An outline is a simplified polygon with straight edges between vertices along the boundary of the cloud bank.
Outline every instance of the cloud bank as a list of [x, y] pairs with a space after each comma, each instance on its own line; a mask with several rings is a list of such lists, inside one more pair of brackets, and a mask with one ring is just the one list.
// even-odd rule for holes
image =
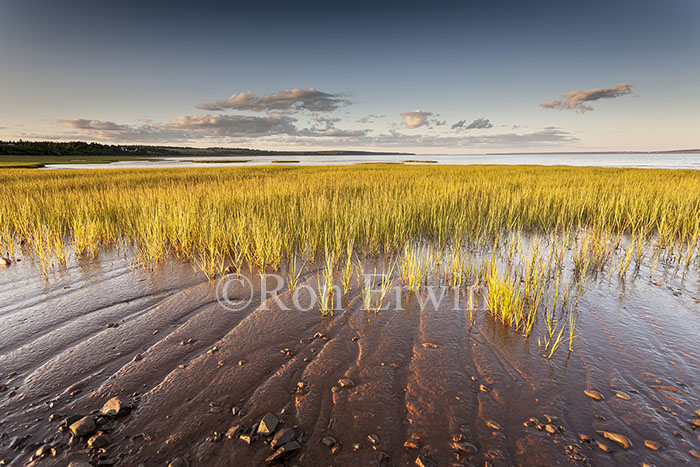
[[466, 125], [466, 120], [462, 120], [452, 125], [450, 129], [463, 129], [467, 130], [474, 129], [488, 129], [493, 127], [493, 124], [487, 119], [482, 117], [475, 120], [471, 124]]
[[285, 90], [275, 93], [261, 96], [257, 96], [250, 92], [234, 94], [229, 99], [210, 103], [198, 104], [197, 108], [208, 111], [243, 110], [262, 112], [294, 112], [304, 110], [314, 112], [330, 112], [351, 103], [340, 94], [326, 93], [313, 88], [300, 89]]
[[611, 99], [630, 94], [633, 86], [632, 84], [622, 84], [608, 88], [599, 88], [587, 90], [575, 91], [562, 94], [565, 100], [552, 100], [539, 105], [548, 109], [568, 109], [583, 113], [594, 109], [585, 103], [596, 101], [602, 99]]

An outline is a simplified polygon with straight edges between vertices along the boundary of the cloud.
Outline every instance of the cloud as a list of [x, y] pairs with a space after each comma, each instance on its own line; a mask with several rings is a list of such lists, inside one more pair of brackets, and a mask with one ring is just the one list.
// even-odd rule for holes
[[428, 117], [434, 115], [430, 112], [425, 112], [418, 110], [415, 111], [402, 113], [400, 115], [405, 121], [406, 127], [411, 128], [418, 128], [429, 124]]
[[463, 129], [467, 130], [474, 129], [488, 129], [493, 127], [493, 124], [487, 119], [482, 117], [475, 120], [467, 126], [466, 124], [466, 120], [461, 120], [451, 126], [451, 129]]
[[363, 117], [359, 118], [356, 122], [358, 123], [367, 124], [373, 123], [375, 119], [380, 119], [385, 117], [385, 115], [380, 115], [370, 114], [370, 115]]
[[549, 127], [541, 130], [528, 133], [507, 133], [487, 135], [449, 136], [434, 136], [428, 135], [416, 136], [394, 131], [372, 137], [364, 138], [365, 144], [369, 145], [391, 147], [440, 147], [463, 148], [522, 148], [529, 147], [533, 148], [554, 146], [562, 144], [574, 144], [579, 142], [578, 138], [563, 130], [553, 127]]
[[57, 120], [53, 123], [75, 131], [71, 134], [55, 137], [57, 138], [81, 136], [97, 140], [117, 142], [157, 142], [192, 141], [204, 139], [215, 139], [236, 140], [275, 136], [285, 136], [317, 138], [361, 138], [367, 135], [369, 130], [348, 130], [336, 128], [335, 124], [342, 119], [336, 118], [326, 118], [318, 115], [313, 118], [314, 125], [308, 128], [299, 129], [296, 125], [297, 119], [286, 115], [251, 116], [247, 115], [200, 114], [202, 115], [183, 115], [163, 123], [146, 121], [140, 124], [129, 125], [106, 121], [83, 119]]
[[275, 115], [262, 117], [239, 115], [216, 115], [179, 116], [172, 120], [170, 125], [175, 128], [200, 132], [209, 135], [243, 137], [256, 137], [280, 134], [289, 134], [297, 132], [293, 123], [296, 119], [286, 116]]
[[262, 112], [294, 112], [304, 110], [314, 112], [330, 112], [351, 103], [341, 95], [323, 92], [312, 88], [279, 91], [272, 94], [260, 96], [247, 92], [232, 95], [229, 99], [217, 102], [200, 104], [195, 107], [203, 110], [212, 111], [237, 110], [246, 110]]
[[552, 100], [540, 105], [541, 107], [551, 109], [570, 109], [582, 113], [593, 110], [593, 107], [584, 103], [595, 101], [601, 99], [610, 99], [630, 94], [632, 89], [633, 85], [629, 84], [621, 84], [616, 86], [608, 88], [601, 88], [579, 91], [574, 91], [562, 94], [565, 100]]

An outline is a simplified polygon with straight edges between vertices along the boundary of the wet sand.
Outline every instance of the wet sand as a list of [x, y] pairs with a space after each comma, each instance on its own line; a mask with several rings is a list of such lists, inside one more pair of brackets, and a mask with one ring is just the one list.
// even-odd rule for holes
[[[325, 318], [317, 311], [295, 311], [289, 291], [280, 297], [292, 310], [285, 310], [274, 301], [257, 298], [239, 310], [228, 310], [216, 302], [216, 283], [194, 273], [191, 265], [173, 261], [149, 271], [129, 268], [126, 260], [105, 252], [99, 259], [72, 264], [44, 279], [29, 258], [0, 271], [0, 388], [7, 387], [0, 395], [0, 459], [11, 465], [24, 465], [45, 442], [56, 442], [57, 454], [34, 461], [36, 465], [67, 465], [69, 461], [99, 461], [106, 465], [165, 465], [180, 455], [191, 465], [261, 465], [274, 452], [261, 436], [251, 444], [223, 436], [235, 424], [249, 429], [269, 412], [283, 421], [279, 428], [292, 427], [302, 447], [280, 465], [414, 465], [419, 453], [439, 465], [643, 465], [699, 465], [691, 451], [700, 452], [700, 434], [690, 424], [700, 406], [700, 283], [695, 273], [682, 278], [680, 274], [657, 270], [652, 281], [643, 269], [639, 278], [622, 283], [615, 277], [590, 278], [580, 303], [573, 353], [561, 348], [550, 361], [543, 357], [535, 336], [528, 340], [493, 322], [485, 313], [477, 313], [472, 326], [465, 307], [455, 313], [448, 299], [440, 308], [423, 307], [409, 293], [398, 311], [394, 299], [378, 314], [364, 312], [360, 293], [354, 290], [345, 298], [343, 310]], [[57, 431], [62, 419], [71, 415], [89, 415], [114, 396], [134, 406], [126, 415], [105, 418], [101, 427], [112, 439], [102, 455], [81, 442], [69, 447], [69, 435]], [[632, 443], [627, 450], [595, 433], [599, 430], [622, 434]], [[458, 452], [453, 440], [474, 445], [476, 452]], [[316, 289], [317, 278], [311, 273], [302, 276], [302, 283]], [[598, 402], [583, 393], [590, 388], [605, 397]], [[332, 449], [321, 441], [331, 435], [340, 447]], [[645, 447], [645, 439], [663, 446], [658, 452]], [[352, 387], [340, 388], [338, 379], [350, 378]], [[25, 438], [17, 448], [8, 447], [14, 437]], [[596, 445], [599, 440], [614, 449], [609, 454]], [[408, 439], [416, 439], [417, 449], [403, 446]], [[589, 436], [593, 442], [581, 442], [580, 433]], [[542, 430], [527, 421], [535, 416]], [[376, 445], [367, 436], [376, 435]]]

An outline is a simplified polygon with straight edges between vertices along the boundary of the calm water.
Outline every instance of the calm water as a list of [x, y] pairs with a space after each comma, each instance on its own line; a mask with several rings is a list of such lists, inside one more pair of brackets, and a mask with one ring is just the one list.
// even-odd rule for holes
[[[653, 168], [676, 169], [700, 169], [700, 154], [558, 154], [536, 155], [528, 154], [488, 155], [423, 155], [410, 156], [400, 155], [327, 156], [292, 155], [278, 156], [194, 157], [169, 157], [154, 161], [123, 161], [106, 164], [48, 164], [47, 169], [145, 168], [206, 167], [231, 166], [267, 165], [281, 161], [301, 165], [345, 165], [374, 162], [401, 163], [406, 160], [425, 161], [435, 161], [439, 164], [452, 165], [502, 164], [507, 165], [557, 165], [580, 166]], [[196, 161], [220, 160], [222, 162], [206, 163]]]

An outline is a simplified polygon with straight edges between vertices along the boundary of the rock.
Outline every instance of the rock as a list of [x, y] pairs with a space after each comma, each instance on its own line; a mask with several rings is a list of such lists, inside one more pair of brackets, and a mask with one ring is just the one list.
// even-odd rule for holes
[[369, 434], [367, 438], [373, 446], [377, 446], [379, 443], [379, 437], [375, 434]]
[[699, 418], [700, 416], [700, 409], [699, 409], [695, 411], [695, 413]]
[[238, 406], [234, 406], [232, 409], [232, 415], [235, 416], [242, 415], [242, 409]]
[[352, 445], [353, 451], [358, 451], [361, 447], [360, 443], [353, 443]]
[[260, 422], [256, 432], [264, 436], [269, 436], [273, 434], [277, 427], [279, 423], [279, 419], [272, 414], [268, 412], [263, 418]]
[[295, 433], [293, 429], [288, 427], [286, 427], [279, 430], [274, 436], [270, 445], [274, 450], [286, 444], [294, 439]]
[[61, 425], [68, 426], [69, 426], [76, 422], [82, 418], [82, 416], [78, 415], [73, 415], [65, 418], [61, 423]]
[[452, 441], [450, 445], [454, 450], [465, 453], [469, 455], [471, 454], [475, 454], [478, 450], [476, 446], [468, 442], [464, 441]]
[[600, 441], [596, 441], [596, 444], [600, 450], [601, 450], [608, 453], [613, 452], [613, 448], [606, 444]]
[[189, 467], [189, 463], [183, 458], [181, 457], [177, 457], [171, 461], [168, 465], [168, 467]]
[[0, 257], [0, 267], [6, 267], [11, 265], [12, 263], [11, 259], [10, 259], [6, 257]]
[[486, 386], [482, 384], [481, 384], [479, 388], [481, 392], [485, 392], [483, 393], [489, 392], [489, 388]]
[[406, 448], [411, 449], [419, 449], [420, 447], [418, 440], [414, 439], [409, 439], [404, 442], [403, 446]]
[[330, 448], [337, 444], [337, 440], [333, 437], [331, 436], [327, 436], [321, 439], [321, 443], [322, 443], [329, 448]]
[[233, 439], [237, 437], [241, 434], [243, 428], [239, 425], [234, 425], [228, 429], [225, 435], [227, 439]]
[[631, 443], [627, 437], [621, 434], [611, 432], [602, 430], [597, 430], [597, 433], [601, 436], [617, 444], [624, 449], [628, 449], [631, 447]]
[[691, 424], [694, 429], [700, 428], [700, 418], [698, 419], [691, 420]]
[[548, 433], [553, 434], [557, 432], [557, 431], [556, 427], [550, 424], [546, 424], [544, 428]]
[[285, 458], [291, 455], [295, 452], [299, 450], [301, 447], [299, 443], [295, 441], [292, 441], [285, 444], [278, 449], [270, 456], [265, 460], [268, 463], [274, 462]]
[[579, 438], [581, 442], [591, 442], [591, 438], [588, 435], [584, 434], [579, 434]]
[[422, 454], [421, 454], [416, 458], [415, 463], [418, 467], [436, 467], [437, 465], [433, 460], [426, 456]]
[[627, 401], [631, 400], [631, 398], [628, 394], [619, 391], [615, 393], [615, 395], [616, 397], [621, 399]]
[[430, 342], [426, 342], [422, 344], [423, 347], [427, 349], [437, 349], [438, 347], [438, 345], [434, 343]]
[[69, 428], [73, 435], [77, 437], [87, 436], [95, 432], [97, 428], [94, 420], [92, 417], [86, 416], [72, 424], [71, 424]]
[[661, 449], [661, 445], [658, 443], [654, 441], [650, 440], [645, 440], [645, 447], [646, 447], [651, 450], [656, 451], [660, 450]]
[[498, 431], [502, 430], [501, 429], [501, 426], [496, 422], [491, 420], [488, 420], [486, 425], [493, 430]]
[[45, 444], [38, 448], [35, 453], [35, 456], [40, 458], [44, 456], [49, 455], [51, 452], [51, 447], [49, 444]]
[[244, 433], [239, 435], [239, 439], [249, 445], [253, 443], [253, 439], [254, 441], [252, 434], [248, 433]]
[[597, 401], [600, 401], [604, 399], [604, 396], [600, 393], [594, 390], [590, 390], [588, 389], [584, 391], [584, 394], [593, 399]]
[[102, 448], [110, 444], [111, 441], [109, 436], [105, 434], [99, 434], [88, 439], [87, 443], [90, 448], [95, 448], [97, 449]]
[[341, 444], [337, 443], [331, 447], [331, 454], [333, 455], [340, 451], [341, 447], [342, 447]]
[[338, 380], [338, 385], [342, 388], [350, 388], [354, 386], [355, 384], [352, 379], [346, 378], [342, 378]]
[[693, 450], [690, 450], [689, 452], [691, 456], [697, 459], [700, 459], [700, 453], [697, 452]]
[[106, 402], [103, 406], [101, 410], [101, 414], [111, 416], [116, 416], [120, 415], [124, 413], [126, 409], [125, 405], [121, 402], [119, 398], [113, 397]]

